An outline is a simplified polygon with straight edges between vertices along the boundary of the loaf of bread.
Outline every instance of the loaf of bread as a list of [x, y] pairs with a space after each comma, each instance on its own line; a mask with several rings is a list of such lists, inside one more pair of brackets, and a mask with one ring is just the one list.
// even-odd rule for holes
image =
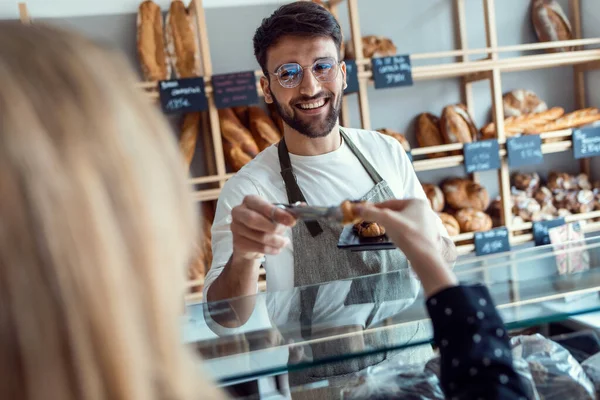
[[[440, 128], [440, 122], [439, 118], [429, 113], [421, 113], [416, 120], [416, 138], [420, 147], [426, 147], [443, 145], [444, 142]], [[435, 158], [448, 156], [447, 152], [431, 153], [426, 156], [429, 158]]]
[[489, 196], [487, 190], [483, 186], [468, 179], [460, 178], [449, 178], [442, 183], [442, 190], [444, 193], [447, 204], [454, 209], [471, 208], [483, 211], [487, 209], [489, 205]]
[[408, 141], [403, 134], [400, 133], [387, 128], [379, 128], [381, 129], [377, 129], [377, 131], [383, 134], [391, 137], [397, 140], [402, 146], [405, 151], [408, 152], [412, 149]]
[[374, 222], [369, 222], [363, 221], [354, 225], [353, 228], [357, 235], [364, 238], [371, 238], [383, 236], [386, 232], [384, 227]]
[[440, 126], [443, 139], [446, 144], [463, 143], [469, 143], [476, 139], [477, 133], [477, 129], [465, 106], [461, 104], [454, 105], [449, 105], [443, 109], [440, 121]]
[[[371, 58], [392, 56], [397, 54], [397, 49], [391, 39], [382, 36], [370, 35], [362, 37], [363, 55], [364, 58]], [[345, 59], [356, 59], [353, 42], [350, 40], [345, 45]]]
[[[538, 133], [543, 126], [555, 120], [564, 114], [564, 109], [560, 107], [553, 107], [551, 109], [537, 113], [530, 114], [526, 114], [519, 116], [506, 118], [504, 121], [504, 129], [506, 137], [511, 137], [518, 134], [525, 133]], [[482, 139], [493, 138], [495, 137], [495, 125], [493, 122], [488, 124], [481, 129], [481, 135]]]
[[497, 199], [492, 200], [486, 212], [491, 218], [493, 227], [497, 227], [502, 226], [503, 213], [502, 212], [502, 201], [500, 197], [495, 198]]
[[281, 138], [281, 134], [270, 117], [263, 110], [263, 109], [257, 106], [250, 106], [248, 109], [248, 115], [250, 131], [256, 143], [261, 151], [274, 144], [279, 142]]
[[522, 115], [542, 112], [548, 110], [546, 103], [539, 98], [534, 92], [524, 89], [517, 89], [505, 94], [503, 98], [504, 117], [517, 117]]
[[169, 79], [171, 75], [171, 69], [168, 57], [164, 38], [162, 14], [159, 6], [152, 1], [148, 0], [141, 3], [138, 10], [137, 21], [137, 52], [140, 65], [143, 76], [146, 81], [156, 81]]
[[488, 215], [482, 211], [471, 208], [467, 208], [457, 211], [455, 217], [459, 225], [462, 233], [487, 231], [492, 229], [492, 221], [489, 215]]
[[233, 146], [237, 146], [251, 158], [255, 157], [259, 152], [258, 146], [249, 130], [243, 126], [241, 122], [235, 114], [232, 109], [229, 108], [225, 109], [221, 109], [218, 111], [221, 130], [223, 138]]
[[542, 125], [536, 126], [533, 128], [525, 129], [523, 133], [540, 133], [560, 130], [573, 128], [589, 124], [596, 121], [600, 120], [600, 110], [597, 108], [592, 107], [592, 108], [581, 109], [565, 115], [557, 119]]
[[180, 0], [172, 0], [166, 19], [166, 38], [167, 48], [174, 71], [177, 78], [183, 78], [196, 77], [201, 75], [200, 57], [196, 39], [192, 22], [184, 3]]
[[241, 147], [237, 145], [232, 145], [228, 140], [223, 140], [223, 147], [225, 159], [231, 169], [235, 172], [239, 171], [242, 167], [248, 163], [253, 159], [250, 155], [243, 151]]
[[201, 112], [195, 112], [193, 113], [188, 113], [184, 115], [181, 128], [181, 133], [179, 139], [179, 147], [188, 168], [190, 167], [195, 152], [201, 119]]
[[444, 209], [445, 203], [444, 195], [441, 189], [436, 185], [431, 184], [427, 183], [423, 183], [422, 186], [427, 197], [433, 210], [437, 212], [441, 212]]
[[455, 236], [460, 234], [460, 226], [457, 220], [451, 215], [447, 213], [442, 212], [438, 214], [443, 224], [447, 231], [449, 236]]
[[[556, 0], [533, 0], [531, 4], [531, 13], [532, 21], [537, 38], [541, 42], [572, 40], [573, 36], [569, 20]], [[546, 52], [553, 52], [570, 51], [573, 47], [559, 47], [561, 48], [549, 49]]]
[[512, 176], [512, 183], [517, 189], [525, 192], [530, 198], [533, 194], [538, 188], [540, 184], [540, 178], [538, 174], [534, 172], [532, 173], [525, 173], [515, 172]]

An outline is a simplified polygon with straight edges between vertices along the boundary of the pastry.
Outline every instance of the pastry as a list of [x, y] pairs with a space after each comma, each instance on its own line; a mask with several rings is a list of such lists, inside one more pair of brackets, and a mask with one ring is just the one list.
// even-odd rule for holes
[[180, 150], [183, 156], [189, 170], [195, 152], [198, 135], [200, 125], [201, 115], [200, 111], [193, 113], [188, 113], [184, 115], [180, 134], [179, 143]]
[[362, 218], [357, 214], [355, 209], [355, 205], [360, 204], [364, 204], [364, 201], [354, 201], [346, 200], [341, 203], [340, 207], [343, 215], [342, 224], [346, 225], [351, 224], [355, 225], [362, 222]]
[[243, 166], [250, 162], [254, 158], [244, 152], [240, 146], [234, 145], [227, 140], [223, 140], [223, 147], [225, 159], [231, 169], [235, 172], [239, 171]]
[[242, 124], [232, 109], [221, 109], [218, 111], [220, 123], [223, 138], [233, 146], [239, 147], [252, 158], [256, 156], [259, 152], [259, 149], [252, 135]]
[[465, 106], [461, 104], [447, 106], [443, 109], [440, 121], [440, 130], [445, 143], [447, 144], [462, 143], [469, 143], [476, 139], [477, 134], [477, 130]]
[[156, 81], [169, 79], [171, 75], [171, 69], [166, 50], [163, 31], [163, 23], [161, 11], [159, 6], [153, 2], [148, 0], [141, 3], [138, 10], [137, 21], [137, 51], [141, 69], [143, 76], [146, 81]]
[[449, 236], [456, 236], [460, 234], [460, 227], [458, 221], [452, 215], [447, 213], [442, 212], [438, 214], [443, 224], [447, 231]]
[[515, 199], [513, 207], [513, 215], [519, 216], [524, 221], [528, 222], [541, 220], [541, 206], [535, 199], [531, 198], [521, 198], [519, 199]]
[[547, 106], [534, 92], [523, 89], [517, 89], [507, 93], [503, 97], [504, 117], [514, 117], [526, 114], [537, 113], [542, 112], [547, 110]]
[[519, 172], [513, 174], [512, 179], [513, 184], [517, 189], [525, 192], [528, 196], [532, 196], [539, 186], [540, 182], [540, 176], [536, 173], [517, 173]]
[[[363, 37], [362, 36], [363, 57], [368, 59], [382, 57], [397, 55], [397, 49], [391, 39], [382, 36], [368, 35]], [[356, 59], [353, 42], [350, 40], [345, 45], [345, 59]]]
[[[569, 21], [558, 2], [554, 0], [533, 0], [531, 4], [531, 13], [532, 21], [537, 38], [541, 42], [572, 40], [574, 38]], [[553, 52], [570, 51], [573, 47], [562, 47], [560, 48], [548, 49], [547, 52]]]
[[523, 131], [525, 133], [541, 133], [567, 129], [573, 128], [589, 124], [596, 121], [600, 120], [600, 110], [592, 107], [591, 108], [581, 109], [565, 115], [553, 121], [540, 125], [534, 127], [528, 128]]
[[[534, 133], [545, 125], [555, 120], [564, 114], [564, 109], [560, 107], [553, 107], [551, 109], [537, 113], [529, 114], [518, 116], [509, 117], [504, 120], [504, 129], [506, 137], [511, 137], [524, 132]], [[495, 125], [493, 122], [488, 124], [481, 129], [481, 135], [482, 139], [495, 138]]]
[[385, 235], [385, 228], [382, 226], [374, 222], [369, 222], [363, 221], [354, 225], [353, 230], [361, 237], [366, 238], [370, 238], [379, 237]]
[[166, 38], [167, 48], [176, 78], [184, 78], [201, 76], [200, 58], [193, 26], [185, 6], [181, 0], [172, 0], [166, 19]]
[[387, 128], [379, 128], [381, 129], [377, 129], [377, 131], [383, 134], [391, 137], [397, 140], [402, 146], [405, 151], [408, 152], [411, 150], [410, 144], [403, 134], [399, 133]]
[[576, 183], [579, 189], [584, 190], [592, 190], [592, 185], [586, 173], [579, 173], [575, 178]]
[[[440, 129], [440, 123], [439, 118], [429, 113], [422, 113], [417, 117], [416, 124], [416, 138], [420, 147], [438, 146], [445, 144]], [[435, 158], [448, 156], [447, 152], [431, 153], [426, 156], [429, 158]]]
[[570, 175], [566, 173], [560, 173], [552, 171], [549, 175], [547, 184], [548, 188], [554, 192], [565, 190], [573, 190], [577, 188], [577, 184], [574, 178]]
[[441, 212], [444, 209], [445, 203], [444, 195], [441, 189], [436, 185], [425, 183], [422, 186], [433, 210], [437, 212]]
[[585, 213], [593, 211], [595, 207], [595, 197], [594, 193], [590, 190], [581, 190], [577, 192], [576, 199], [577, 203], [573, 212], [578, 213]]
[[442, 187], [447, 204], [455, 209], [472, 208], [483, 211], [489, 206], [489, 196], [487, 191], [483, 186], [468, 179], [460, 178], [449, 178], [443, 182]]
[[487, 231], [492, 229], [492, 221], [489, 215], [488, 215], [482, 211], [471, 208], [467, 208], [457, 211], [455, 217], [459, 225], [462, 233], [471, 232], [476, 232]]
[[263, 111], [263, 109], [257, 106], [250, 106], [248, 109], [248, 115], [250, 131], [259, 148], [261, 151], [273, 144], [277, 143], [281, 138], [281, 134], [270, 117]]

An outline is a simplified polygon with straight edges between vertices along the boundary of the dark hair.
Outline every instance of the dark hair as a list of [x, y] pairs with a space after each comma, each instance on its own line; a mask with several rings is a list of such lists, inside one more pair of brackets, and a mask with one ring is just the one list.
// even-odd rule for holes
[[266, 66], [267, 56], [267, 50], [274, 45], [284, 36], [319, 37], [330, 37], [335, 43], [339, 58], [342, 39], [342, 32], [339, 24], [333, 15], [325, 8], [315, 3], [308, 1], [299, 1], [285, 5], [276, 10], [270, 17], [264, 18], [260, 26], [256, 31], [253, 39], [254, 53], [257, 60], [266, 76], [269, 77]]

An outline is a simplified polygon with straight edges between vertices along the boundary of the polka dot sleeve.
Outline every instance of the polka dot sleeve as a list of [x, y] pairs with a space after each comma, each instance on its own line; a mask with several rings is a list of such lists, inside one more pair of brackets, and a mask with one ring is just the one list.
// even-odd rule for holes
[[526, 399], [526, 389], [513, 367], [509, 340], [503, 324], [486, 287], [479, 285], [460, 285], [442, 290], [429, 298], [426, 303], [434, 330], [434, 340], [441, 352], [441, 384], [447, 398], [521, 399]]

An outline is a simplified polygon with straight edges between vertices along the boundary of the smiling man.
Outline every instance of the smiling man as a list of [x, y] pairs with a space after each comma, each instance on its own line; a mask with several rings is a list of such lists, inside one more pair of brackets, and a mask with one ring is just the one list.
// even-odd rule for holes
[[[205, 294], [208, 302], [256, 293], [259, 266], [265, 266], [268, 292], [289, 290], [295, 287], [334, 281], [382, 272], [409, 269], [406, 258], [401, 251], [350, 252], [338, 249], [337, 245], [342, 226], [332, 221], [295, 222], [290, 215], [274, 207], [271, 203], [293, 203], [300, 201], [317, 206], [334, 206], [347, 199], [379, 202], [394, 198], [427, 199], [406, 154], [398, 142], [376, 132], [340, 127], [338, 121], [343, 92], [346, 85], [346, 65], [340, 58], [342, 35], [339, 24], [327, 10], [311, 2], [301, 1], [283, 6], [262, 22], [254, 37], [254, 52], [264, 74], [260, 81], [267, 102], [275, 105], [284, 123], [284, 137], [281, 142], [266, 149], [227, 182], [219, 198], [212, 234], [214, 260], [205, 282]], [[359, 288], [354, 283], [340, 304], [373, 304], [385, 299], [405, 299], [403, 308], [416, 298], [419, 286], [413, 275], [407, 273], [402, 281], [376, 288]], [[270, 309], [271, 316], [285, 314], [287, 310], [298, 310], [303, 325], [310, 324], [313, 318], [319, 318], [319, 302], [327, 304], [329, 297], [303, 290], [301, 299], [291, 297], [288, 304], [279, 303], [276, 309]], [[452, 263], [455, 258], [454, 247], [438, 217], [440, 238], [438, 250]], [[249, 317], [253, 307], [240, 307], [235, 311], [242, 322]], [[351, 321], [347, 324], [364, 326], [363, 322]], [[414, 337], [414, 330], [406, 337]]]

